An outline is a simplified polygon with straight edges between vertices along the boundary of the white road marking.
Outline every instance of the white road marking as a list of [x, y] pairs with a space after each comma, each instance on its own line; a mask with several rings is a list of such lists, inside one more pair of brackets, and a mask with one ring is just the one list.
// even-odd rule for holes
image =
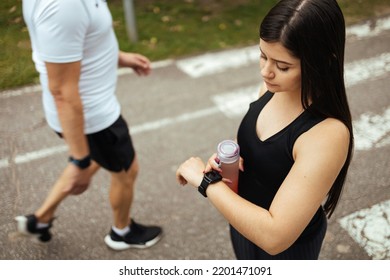
[[[139, 134], [144, 132], [156, 130], [169, 125], [176, 124], [193, 120], [198, 118], [202, 118], [207, 116], [216, 114], [219, 112], [219, 108], [215, 107], [208, 108], [190, 113], [186, 113], [172, 118], [167, 118], [161, 119], [157, 121], [144, 123], [144, 124], [134, 126], [130, 128], [130, 133], [133, 135]], [[15, 164], [20, 164], [47, 157], [62, 153], [67, 151], [68, 147], [65, 145], [60, 145], [53, 147], [49, 148], [26, 153], [21, 155], [16, 156], [13, 160], [11, 159], [0, 159], [0, 168], [6, 168], [11, 166], [11, 160]]]
[[1, 159], [0, 162], [0, 168], [8, 167], [9, 165], [9, 160], [7, 159]]
[[243, 115], [248, 109], [250, 103], [257, 99], [259, 95], [260, 85], [256, 86], [252, 86], [238, 89], [234, 91], [218, 95], [215, 95], [211, 97], [214, 102], [219, 109], [226, 117], [231, 118], [235, 118]]
[[20, 164], [32, 161], [37, 159], [44, 158], [53, 154], [54, 153], [59, 153], [67, 151], [67, 147], [60, 145], [62, 146], [57, 146], [49, 148], [31, 152], [21, 155], [16, 156], [14, 161], [16, 164]]
[[30, 93], [40, 93], [42, 89], [40, 85], [33, 85], [35, 86], [31, 86], [20, 88], [21, 89], [16, 89], [1, 91], [0, 94], [0, 99], [6, 99], [6, 98], [19, 96]]
[[[56, 146], [31, 152], [26, 153], [21, 155], [17, 155], [14, 159], [13, 162], [16, 164], [20, 164], [47, 157], [67, 151], [67, 146], [63, 145], [59, 145], [61, 146]], [[10, 165], [10, 160], [8, 159], [3, 159], [1, 160], [0, 161], [0, 168], [9, 167]]]
[[362, 114], [358, 120], [354, 121], [353, 126], [354, 124], [355, 150], [367, 150], [378, 147], [382, 147], [390, 143], [390, 107], [388, 107], [381, 116], [379, 115], [367, 113]]
[[390, 17], [384, 17], [386, 18], [381, 18], [375, 21], [368, 21], [363, 24], [354, 25], [347, 28], [346, 31], [346, 35], [349, 37], [354, 37], [358, 39], [370, 38], [371, 37], [377, 36], [384, 31], [389, 30], [390, 28]]
[[148, 131], [156, 130], [169, 125], [185, 122], [215, 114], [219, 113], [219, 109], [216, 107], [212, 107], [201, 110], [192, 112], [193, 113], [186, 113], [173, 118], [167, 118], [161, 119], [157, 121], [152, 122], [148, 122], [140, 125], [131, 127], [130, 129], [130, 133], [134, 135], [137, 134]]
[[359, 245], [364, 248], [368, 255], [374, 259], [390, 259], [390, 199], [381, 203], [375, 205], [369, 208], [360, 210], [342, 218], [339, 221], [340, 224]]
[[380, 77], [390, 72], [390, 53], [383, 53], [379, 55], [371, 58], [370, 58], [357, 61], [351, 62], [345, 65], [345, 82], [347, 87], [355, 86], [360, 83]]
[[260, 53], [258, 46], [253, 46], [244, 48], [241, 49], [229, 50], [216, 53], [209, 53], [186, 59], [179, 60], [177, 63], [177, 67], [188, 75], [193, 78], [197, 78], [205, 76], [219, 73], [223, 72], [227, 70], [241, 67], [255, 63], [259, 61]]

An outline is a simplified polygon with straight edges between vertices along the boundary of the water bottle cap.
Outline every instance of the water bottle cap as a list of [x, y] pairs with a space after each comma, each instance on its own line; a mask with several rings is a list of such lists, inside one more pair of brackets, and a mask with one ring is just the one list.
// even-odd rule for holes
[[232, 163], [239, 159], [239, 148], [238, 144], [231, 140], [224, 140], [218, 144], [217, 151], [217, 156], [220, 160], [221, 162], [228, 163]]

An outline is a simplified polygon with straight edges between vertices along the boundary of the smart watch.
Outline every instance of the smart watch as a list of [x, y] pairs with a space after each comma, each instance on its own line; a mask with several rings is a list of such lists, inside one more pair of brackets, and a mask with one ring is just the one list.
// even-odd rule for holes
[[218, 171], [212, 170], [212, 171], [205, 173], [202, 181], [199, 187], [198, 186], [198, 191], [205, 197], [207, 197], [206, 191], [209, 185], [220, 181], [222, 180], [222, 177]]
[[90, 155], [88, 155], [82, 159], [76, 159], [71, 156], [69, 156], [69, 162], [70, 162], [75, 165], [81, 169], [85, 169], [89, 167], [91, 163], [91, 159]]

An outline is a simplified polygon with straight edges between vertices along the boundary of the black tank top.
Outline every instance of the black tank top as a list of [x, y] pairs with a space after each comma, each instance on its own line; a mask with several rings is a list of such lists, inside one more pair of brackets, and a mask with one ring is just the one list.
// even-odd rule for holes
[[[317, 117], [306, 110], [293, 121], [283, 129], [267, 139], [263, 141], [259, 139], [256, 130], [256, 125], [258, 117], [261, 111], [275, 94], [268, 91], [257, 100], [251, 103], [248, 112], [244, 117], [239, 127], [237, 137], [238, 143], [240, 147], [240, 155], [244, 161], [244, 172], [240, 172], [238, 194], [242, 197], [251, 202], [268, 210], [279, 188], [289, 172], [294, 163], [293, 154], [293, 147], [296, 140], [299, 136], [323, 120], [325, 119]], [[325, 217], [321, 206], [301, 236], [306, 236], [316, 230], [316, 228], [321, 226], [321, 220]]]

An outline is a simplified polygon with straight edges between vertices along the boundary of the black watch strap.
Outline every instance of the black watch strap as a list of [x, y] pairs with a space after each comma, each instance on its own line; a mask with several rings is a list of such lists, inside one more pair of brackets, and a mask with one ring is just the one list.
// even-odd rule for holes
[[217, 171], [213, 170], [205, 174], [199, 187], [198, 186], [198, 191], [205, 197], [207, 197], [206, 191], [208, 187], [210, 184], [218, 182], [222, 180], [222, 176]]
[[207, 197], [206, 191], [211, 181], [210, 179], [205, 176], [204, 177], [200, 185], [198, 188], [198, 191], [205, 197]]
[[69, 162], [70, 162], [75, 165], [81, 169], [85, 169], [89, 167], [91, 163], [91, 159], [90, 155], [87, 156], [81, 159], [76, 159], [71, 156], [69, 156]]

